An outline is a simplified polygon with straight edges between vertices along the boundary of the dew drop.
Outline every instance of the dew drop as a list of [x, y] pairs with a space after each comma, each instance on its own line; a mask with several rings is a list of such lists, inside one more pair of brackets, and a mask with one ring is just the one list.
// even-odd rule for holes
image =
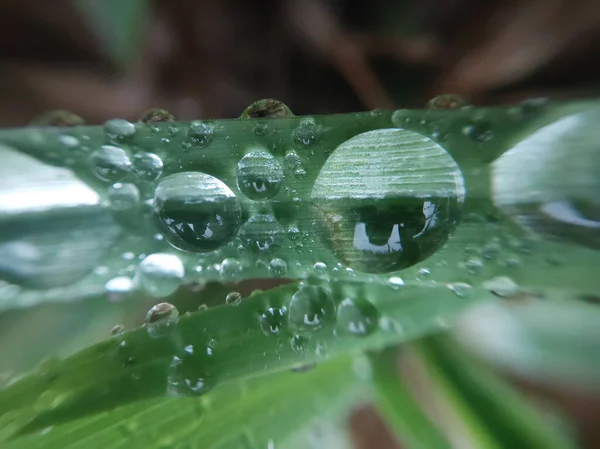
[[280, 308], [274, 307], [269, 307], [260, 317], [260, 327], [264, 334], [269, 335], [276, 335], [280, 334], [285, 327], [286, 323], [287, 315], [287, 309], [284, 307]]
[[93, 152], [90, 156], [90, 160], [94, 174], [100, 179], [104, 181], [116, 181], [121, 179], [127, 175], [131, 170], [132, 164], [126, 151], [119, 147], [108, 145], [104, 145]]
[[238, 187], [247, 197], [253, 200], [263, 200], [268, 199], [276, 195], [280, 188], [284, 177], [283, 170], [280, 164], [272, 155], [265, 151], [259, 150], [247, 154], [238, 162], [236, 174]]
[[115, 183], [109, 187], [107, 196], [112, 209], [116, 211], [123, 211], [132, 209], [138, 205], [140, 197], [139, 189], [134, 184], [128, 183]]
[[125, 331], [124, 325], [118, 324], [111, 329], [110, 334], [112, 336], [118, 336], [122, 335]]
[[241, 119], [268, 118], [280, 118], [293, 116], [291, 110], [283, 103], [277, 100], [271, 99], [261, 99], [253, 103], [246, 108], [241, 115]]
[[134, 135], [136, 131], [135, 125], [127, 120], [121, 119], [112, 119], [105, 122], [104, 129], [108, 138], [112, 142], [117, 143], [121, 141]]
[[177, 248], [189, 251], [202, 252], [208, 252], [217, 249], [230, 241], [237, 231], [240, 223], [241, 211], [239, 203], [234, 193], [220, 180], [207, 174], [196, 172], [183, 172], [171, 175], [162, 180], [155, 191], [154, 204], [154, 216], [161, 231], [169, 243]]
[[241, 262], [234, 258], [225, 258], [221, 263], [219, 272], [221, 277], [226, 280], [233, 280], [238, 278], [242, 273], [243, 268]]
[[165, 297], [173, 293], [180, 285], [184, 276], [184, 267], [182, 262], [177, 256], [166, 253], [155, 253], [147, 256], [138, 266], [136, 273], [136, 282], [145, 292], [154, 297]]
[[286, 153], [286, 154], [284, 158], [284, 164], [287, 169], [291, 171], [294, 171], [302, 167], [302, 160], [295, 150], [291, 150]]
[[239, 292], [235, 291], [229, 292], [226, 296], [225, 300], [226, 304], [231, 305], [237, 306], [237, 305], [241, 304], [242, 300], [242, 296]]
[[377, 329], [379, 316], [377, 309], [370, 302], [363, 298], [346, 298], [338, 305], [337, 312], [337, 326], [341, 329], [351, 334], [359, 336], [365, 336], [370, 334]]
[[293, 136], [296, 143], [308, 148], [316, 144], [319, 138], [319, 130], [314, 120], [310, 118], [305, 118], [300, 121], [298, 126], [295, 130]]
[[466, 100], [461, 96], [457, 94], [443, 94], [435, 97], [428, 102], [428, 109], [456, 109], [467, 105]]
[[166, 122], [172, 122], [175, 120], [174, 115], [164, 109], [154, 108], [147, 111], [140, 116], [140, 121], [144, 123], [150, 124]]
[[204, 395], [213, 388], [214, 383], [208, 375], [206, 366], [210, 363], [212, 352], [208, 352], [194, 351], [194, 355], [185, 352], [179, 356], [174, 356], [168, 370], [167, 385], [167, 395], [176, 397], [185, 396], [197, 396]]
[[472, 140], [476, 142], [487, 142], [493, 139], [494, 135], [490, 124], [486, 122], [476, 122], [463, 127], [463, 134], [470, 138]]
[[196, 121], [191, 123], [188, 130], [187, 135], [187, 143], [190, 147], [197, 148], [204, 148], [210, 145], [214, 137], [214, 129], [209, 125], [203, 122]]
[[516, 294], [520, 291], [520, 287], [511, 278], [504, 276], [500, 276], [487, 281], [483, 283], [483, 287], [492, 293], [500, 297], [508, 297], [512, 296]]
[[139, 179], [146, 181], [152, 181], [157, 179], [162, 174], [163, 168], [163, 162], [160, 157], [152, 153], [137, 153], [133, 158], [133, 170]]
[[395, 276], [393, 276], [388, 279], [389, 284], [395, 289], [399, 289], [403, 287], [405, 284], [404, 280], [402, 278]]
[[164, 302], [155, 305], [146, 313], [145, 323], [148, 334], [151, 338], [156, 338], [165, 334], [166, 330], [172, 326], [176, 325], [179, 319], [179, 311], [175, 306], [169, 303]]
[[58, 137], [59, 142], [63, 145], [69, 148], [74, 148], [79, 147], [80, 143], [78, 139], [70, 135], [63, 134]]
[[300, 288], [292, 297], [289, 307], [289, 324], [300, 330], [310, 330], [319, 329], [334, 319], [335, 308], [331, 294], [326, 290], [320, 286], [306, 285]]
[[294, 335], [290, 341], [290, 345], [291, 345], [293, 351], [298, 352], [303, 352], [307, 350], [308, 348], [308, 340], [306, 337], [299, 335]]
[[461, 282], [455, 282], [453, 283], [449, 283], [447, 284], [447, 288], [455, 294], [456, 296], [461, 297], [467, 297], [471, 294], [472, 290], [472, 286], [469, 284]]
[[[409, 131], [397, 129], [383, 129], [363, 133], [341, 144], [326, 161], [314, 184], [311, 195], [317, 233], [344, 265], [364, 272], [383, 273], [400, 270], [418, 263], [436, 252], [447, 240], [457, 226], [465, 194], [464, 181], [457, 164], [441, 146], [422, 135]], [[348, 165], [347, 160], [352, 160], [354, 164]]]
[[261, 215], [263, 214], [250, 217], [247, 222], [243, 224], [240, 230], [240, 237], [245, 247], [257, 253], [266, 252], [273, 250], [281, 245], [284, 234], [284, 230], [274, 216], [270, 215]]
[[482, 270], [484, 266], [484, 264], [482, 260], [478, 258], [473, 257], [473, 258], [468, 259], [465, 264], [465, 267], [469, 273], [475, 275], [481, 273]]
[[317, 274], [321, 275], [325, 274], [327, 270], [327, 266], [325, 263], [321, 262], [317, 262], [313, 264], [313, 271]]
[[275, 276], [279, 277], [285, 275], [287, 272], [288, 268], [287, 264], [283, 259], [279, 258], [275, 258], [270, 261], [269, 266], [269, 271]]
[[109, 299], [115, 301], [121, 299], [123, 295], [124, 295], [133, 290], [134, 284], [131, 278], [124, 276], [118, 276], [111, 279], [106, 283], [104, 287], [105, 291], [109, 294]]

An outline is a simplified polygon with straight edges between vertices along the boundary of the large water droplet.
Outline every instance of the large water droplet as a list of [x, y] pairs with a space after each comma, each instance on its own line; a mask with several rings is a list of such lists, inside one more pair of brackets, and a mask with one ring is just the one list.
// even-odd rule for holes
[[120, 211], [129, 210], [137, 206], [139, 202], [140, 196], [139, 190], [134, 184], [128, 183], [115, 183], [108, 188], [108, 199], [113, 210]]
[[237, 305], [241, 304], [242, 300], [242, 296], [239, 292], [235, 291], [232, 291], [226, 295], [225, 302], [230, 305]]
[[243, 269], [241, 262], [234, 258], [226, 258], [221, 262], [219, 271], [222, 278], [226, 280], [234, 280], [238, 278], [241, 274]]
[[378, 326], [379, 315], [377, 309], [370, 302], [363, 298], [346, 298], [338, 305], [337, 312], [337, 326], [347, 332], [359, 336], [366, 336], [373, 332]]
[[179, 356], [173, 357], [168, 373], [167, 384], [167, 394], [173, 396], [197, 396], [205, 394], [212, 389], [214, 385], [214, 381], [208, 374], [207, 365], [209, 365], [212, 354], [212, 350], [209, 351], [207, 347], [202, 351], [197, 348], [191, 348], [191, 351], [186, 351]]
[[165, 253], [156, 253], [148, 255], [139, 265], [136, 274], [136, 280], [140, 287], [150, 295], [156, 297], [166, 297], [175, 291], [180, 285], [185, 273], [183, 264], [177, 256]]
[[270, 307], [261, 315], [260, 320], [260, 326], [262, 331], [267, 335], [276, 335], [282, 332], [286, 325], [287, 311], [285, 307], [280, 308], [276, 307]]
[[382, 273], [399, 270], [418, 263], [436, 252], [447, 240], [457, 225], [465, 193], [464, 181], [457, 164], [441, 146], [420, 134], [400, 129], [384, 129], [363, 133], [341, 144], [327, 160], [317, 178], [311, 196], [318, 227], [322, 239], [344, 265], [364, 271]]
[[174, 305], [164, 302], [165, 303], [160, 303], [154, 306], [148, 311], [145, 319], [145, 323], [149, 337], [156, 338], [165, 334], [170, 327], [177, 324], [179, 317], [179, 311]]
[[168, 176], [159, 184], [155, 192], [154, 207], [154, 213], [158, 224], [165, 237], [173, 246], [185, 250], [199, 252], [207, 252], [217, 249], [229, 241], [236, 233], [240, 223], [241, 209], [235, 194], [220, 180], [207, 174], [195, 172], [183, 172]]
[[264, 200], [272, 197], [278, 192], [283, 180], [283, 170], [279, 162], [271, 155], [267, 151], [258, 150], [246, 154], [239, 162], [237, 166], [237, 184], [240, 190], [249, 198], [255, 200]]
[[287, 272], [288, 268], [287, 264], [283, 259], [279, 258], [275, 258], [270, 261], [269, 266], [269, 271], [275, 276], [279, 277], [285, 275]]
[[245, 119], [262, 118], [279, 118], [293, 116], [292, 111], [283, 103], [277, 100], [271, 99], [262, 99], [253, 103], [246, 108], [241, 115], [241, 118]]
[[293, 296], [289, 306], [289, 324], [300, 330], [305, 330], [318, 329], [330, 322], [334, 319], [335, 308], [331, 294], [326, 290], [320, 286], [306, 285], [300, 288]]
[[163, 162], [160, 157], [152, 153], [138, 153], [133, 158], [133, 170], [140, 180], [152, 181], [158, 178], [162, 174], [163, 168]]
[[505, 153], [492, 164], [492, 189], [494, 203], [521, 225], [529, 230], [556, 240], [567, 241], [594, 248], [600, 248], [600, 194], [600, 150], [597, 129], [600, 118], [600, 110], [597, 109], [565, 117], [534, 132]]
[[104, 145], [93, 152], [90, 156], [90, 160], [94, 174], [100, 179], [106, 181], [116, 181], [121, 179], [127, 175], [131, 170], [132, 164], [126, 151], [119, 147], [108, 145]]
[[281, 245], [284, 234], [284, 230], [277, 220], [271, 215], [254, 215], [240, 228], [240, 238], [246, 247], [256, 252], [267, 252], [276, 248]]

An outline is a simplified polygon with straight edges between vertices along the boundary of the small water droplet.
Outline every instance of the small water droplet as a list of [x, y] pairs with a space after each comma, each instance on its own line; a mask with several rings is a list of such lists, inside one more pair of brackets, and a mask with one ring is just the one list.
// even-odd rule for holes
[[306, 285], [301, 287], [292, 297], [289, 307], [289, 320], [290, 324], [300, 330], [304, 330], [319, 329], [334, 319], [335, 306], [331, 294], [326, 290], [320, 286]]
[[[307, 177], [307, 173], [305, 169], [301, 168], [300, 168], [294, 171], [294, 177], [297, 179], [303, 179]], [[294, 200], [296, 200], [295, 198]]]
[[255, 252], [267, 252], [281, 246], [284, 230], [276, 219], [271, 215], [254, 215], [241, 227], [239, 235], [244, 245], [248, 248]]
[[173, 293], [180, 285], [185, 273], [183, 264], [177, 256], [166, 253], [155, 253], [147, 256], [138, 266], [136, 274], [136, 281], [145, 292], [154, 297], [165, 297]]
[[225, 300], [226, 304], [231, 305], [237, 306], [237, 305], [241, 304], [242, 300], [242, 296], [239, 292], [235, 291], [229, 292], [226, 296]]
[[279, 258], [275, 258], [270, 261], [269, 266], [269, 271], [275, 276], [279, 277], [285, 275], [287, 272], [288, 267], [286, 262], [283, 259]]
[[405, 283], [403, 279], [399, 277], [395, 276], [393, 276], [388, 279], [389, 284], [395, 289], [399, 289], [405, 285]]
[[461, 96], [457, 94], [442, 94], [435, 97], [428, 102], [428, 109], [455, 109], [468, 105], [467, 101]]
[[202, 252], [212, 251], [226, 244], [236, 233], [240, 223], [241, 211], [239, 203], [234, 193], [220, 180], [207, 174], [196, 172], [181, 172], [169, 176], [162, 180], [155, 191], [154, 204], [154, 214], [158, 224], [169, 243], [177, 248], [189, 251]]
[[357, 336], [365, 336], [370, 334], [377, 328], [379, 315], [377, 309], [370, 302], [363, 298], [346, 298], [338, 305], [337, 312], [337, 324], [340, 329]]
[[128, 293], [133, 290], [134, 284], [131, 278], [124, 276], [118, 276], [111, 279], [105, 284], [104, 288], [109, 296], [109, 300], [114, 301], [118, 301], [122, 299]]
[[118, 336], [122, 335], [125, 331], [124, 325], [118, 324], [111, 329], [110, 334], [112, 336]]
[[115, 183], [109, 187], [107, 195], [112, 209], [116, 211], [122, 211], [129, 210], [137, 206], [139, 202], [140, 196], [139, 190], [134, 184], [128, 183]]
[[163, 302], [152, 307], [146, 314], [145, 323], [149, 337], [156, 338], [165, 334], [166, 330], [170, 327], [176, 325], [179, 319], [179, 311], [175, 306], [169, 303]]
[[30, 126], [56, 127], [71, 127], [84, 125], [84, 120], [76, 114], [65, 110], [53, 110], [42, 114], [31, 121]]
[[465, 267], [469, 273], [475, 275], [481, 273], [482, 270], [484, 266], [484, 264], [482, 260], [478, 258], [469, 258], [465, 264]]
[[261, 99], [251, 104], [242, 112], [241, 117], [242, 119], [265, 118], [280, 118], [293, 116], [292, 112], [285, 104], [280, 101], [272, 99]]
[[294, 132], [294, 141], [299, 144], [305, 147], [311, 147], [316, 144], [319, 138], [319, 130], [314, 120], [310, 118], [305, 118], [300, 121], [298, 126]]
[[133, 170], [139, 179], [147, 181], [152, 181], [157, 179], [162, 174], [163, 168], [163, 162], [161, 158], [155, 154], [151, 153], [137, 153], [133, 158]]
[[210, 145], [214, 137], [214, 129], [209, 125], [203, 122], [196, 121], [191, 123], [188, 130], [187, 135], [187, 142], [190, 147], [199, 148], [204, 148]]
[[268, 199], [276, 195], [280, 188], [284, 177], [283, 170], [280, 164], [272, 155], [265, 151], [259, 150], [246, 154], [238, 163], [236, 172], [238, 188], [248, 197], [253, 200], [263, 200]]
[[487, 142], [493, 139], [494, 135], [490, 124], [486, 122], [476, 122], [463, 127], [463, 134], [470, 138], [472, 140], [478, 142]]
[[461, 282], [456, 282], [452, 283], [447, 283], [447, 288], [451, 290], [456, 296], [461, 297], [468, 297], [472, 291], [472, 286], [469, 284]]
[[73, 148], [78, 147], [80, 143], [78, 139], [74, 137], [69, 135], [63, 134], [58, 137], [59, 142], [63, 145], [69, 148]]
[[134, 135], [136, 131], [135, 125], [127, 120], [121, 119], [112, 119], [105, 122], [104, 127], [105, 132], [109, 140], [114, 143], [117, 143]]
[[200, 351], [193, 355], [184, 352], [181, 356], [174, 356], [169, 368], [167, 380], [167, 394], [170, 396], [199, 396], [205, 394], [213, 388], [214, 384], [207, 375], [206, 370], [206, 365], [212, 355], [205, 352]]
[[152, 109], [148, 110], [140, 116], [140, 121], [144, 123], [150, 124], [166, 122], [173, 122], [175, 119], [173, 115], [169, 112], [163, 109], [157, 108]]
[[520, 287], [511, 278], [504, 276], [499, 276], [501, 277], [496, 277], [483, 283], [483, 287], [492, 293], [500, 297], [508, 297], [512, 296], [516, 294], [520, 291]]
[[233, 280], [237, 278], [241, 275], [243, 268], [241, 262], [234, 258], [225, 258], [221, 263], [219, 272], [221, 277], [226, 280]]
[[262, 331], [267, 335], [278, 335], [285, 327], [287, 315], [287, 309], [284, 307], [280, 308], [274, 307], [270, 307], [261, 315], [260, 320], [260, 326]]
[[290, 342], [292, 349], [296, 352], [303, 352], [307, 350], [308, 348], [308, 340], [306, 337], [299, 335], [294, 335], [290, 341]]
[[286, 153], [286, 154], [284, 158], [284, 164], [287, 169], [291, 171], [294, 171], [302, 167], [302, 160], [298, 154], [295, 150], [291, 150]]
[[313, 264], [313, 271], [317, 274], [321, 275], [325, 274], [327, 270], [327, 266], [325, 263], [321, 262], [317, 262]]
[[116, 181], [121, 179], [127, 175], [131, 170], [132, 165], [127, 153], [121, 148], [109, 145], [104, 145], [93, 152], [90, 156], [90, 162], [95, 176], [104, 181]]
[[428, 268], [422, 267], [424, 268], [420, 268], [417, 273], [420, 278], [425, 278], [430, 276], [431, 274], [431, 270]]

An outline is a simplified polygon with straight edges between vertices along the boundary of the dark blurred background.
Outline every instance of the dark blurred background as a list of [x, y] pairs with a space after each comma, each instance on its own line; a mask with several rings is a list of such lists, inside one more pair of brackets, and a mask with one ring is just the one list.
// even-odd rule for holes
[[512, 103], [525, 98], [544, 96], [567, 98], [596, 96], [600, 91], [600, 1], [596, 0], [235, 0], [4, 0], [0, 5], [0, 125], [9, 126], [22, 125], [50, 109], [66, 109], [81, 115], [89, 123], [99, 123], [114, 116], [134, 120], [150, 107], [168, 108], [178, 119], [234, 117], [257, 98], [272, 97], [286, 102], [296, 114], [344, 112], [376, 108], [424, 107], [428, 99], [440, 93], [459, 93], [476, 106]]

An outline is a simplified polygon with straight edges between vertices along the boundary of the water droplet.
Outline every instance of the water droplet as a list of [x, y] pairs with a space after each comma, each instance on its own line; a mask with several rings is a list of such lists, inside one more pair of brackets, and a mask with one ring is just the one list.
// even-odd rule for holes
[[338, 327], [347, 332], [359, 336], [365, 336], [370, 334], [377, 328], [379, 315], [376, 308], [370, 302], [363, 298], [346, 298], [338, 305], [337, 312], [337, 323]]
[[117, 143], [121, 141], [134, 135], [136, 131], [135, 125], [127, 120], [121, 119], [112, 119], [105, 122], [104, 129], [109, 140], [114, 143]]
[[236, 172], [237, 178], [237, 184], [240, 190], [249, 198], [253, 200], [263, 200], [268, 199], [276, 195], [280, 188], [284, 176], [282, 167], [276, 159], [266, 151], [259, 150], [248, 153], [239, 161]]
[[[301, 168], [298, 169], [294, 171], [294, 175], [296, 179], [303, 179], [307, 177], [307, 173], [305, 169]], [[293, 199], [296, 200], [296, 198]]]
[[169, 112], [163, 109], [155, 108], [149, 110], [142, 114], [139, 121], [149, 124], [167, 122], [173, 122], [175, 119], [173, 115]]
[[127, 175], [131, 170], [132, 165], [127, 153], [121, 148], [115, 146], [105, 145], [93, 152], [90, 156], [90, 160], [94, 174], [100, 179], [106, 181], [116, 181], [121, 179]]
[[242, 300], [242, 296], [239, 292], [235, 291], [231, 291], [233, 292], [228, 293], [225, 299], [226, 304], [231, 305], [237, 306], [237, 305], [241, 304]]
[[[464, 181], [458, 166], [446, 151], [432, 140], [414, 132], [397, 129], [383, 129], [363, 133], [341, 144], [326, 161], [314, 184], [311, 196], [318, 232], [340, 261], [346, 265], [362, 271], [377, 273], [396, 271], [414, 265], [436, 252], [446, 241], [457, 226], [465, 194]], [[346, 163], [352, 159], [351, 167]]]
[[294, 171], [302, 167], [302, 160], [295, 150], [291, 150], [286, 153], [286, 154], [284, 158], [284, 164], [287, 169], [291, 171]]
[[112, 336], [118, 336], [122, 335], [125, 331], [124, 325], [118, 324], [111, 329], [110, 334]]
[[243, 268], [241, 262], [234, 258], [226, 258], [221, 262], [219, 271], [222, 278], [226, 280], [233, 280], [237, 278], [241, 275]]
[[154, 297], [165, 297], [173, 293], [179, 286], [184, 276], [184, 266], [180, 259], [175, 255], [164, 253], [156, 253], [148, 255], [139, 265], [136, 274], [136, 281], [145, 292]]
[[63, 145], [69, 148], [74, 148], [78, 147], [80, 143], [78, 139], [74, 137], [69, 135], [63, 134], [58, 137], [59, 142]]
[[589, 111], [564, 117], [532, 133], [494, 161], [492, 165], [492, 193], [494, 204], [528, 231], [555, 241], [573, 243], [595, 249], [600, 249], [600, 202], [598, 194], [600, 187], [597, 125], [600, 121], [600, 110], [595, 109]]
[[490, 124], [486, 122], [479, 121], [466, 126], [463, 129], [463, 134], [470, 138], [472, 140], [478, 142], [487, 142], [493, 139], [494, 135]]
[[152, 307], [146, 314], [145, 323], [149, 337], [155, 338], [164, 335], [168, 328], [177, 324], [179, 319], [179, 311], [175, 306], [169, 303], [163, 302]]
[[283, 259], [279, 258], [275, 258], [270, 261], [269, 266], [269, 271], [275, 276], [279, 277], [285, 275], [287, 272], [288, 267], [286, 262]]
[[84, 125], [84, 120], [76, 114], [65, 110], [52, 110], [54, 111], [49, 111], [35, 118], [30, 124], [31, 126], [50, 127], [68, 127]]
[[260, 320], [260, 326], [262, 331], [267, 335], [278, 335], [285, 327], [287, 315], [287, 310], [285, 307], [279, 308], [275, 307], [271, 307], [261, 315]]
[[171, 175], [162, 180], [155, 191], [154, 212], [158, 224], [165, 238], [175, 247], [183, 250], [199, 252], [207, 252], [215, 250], [227, 243], [236, 233], [240, 223], [241, 211], [239, 203], [233, 192], [220, 180], [207, 174], [196, 172], [184, 172]]
[[392, 115], [392, 121], [393, 125], [399, 128], [404, 128], [410, 125], [411, 121], [411, 117], [412, 111], [405, 109], [400, 109], [395, 111]]
[[105, 291], [109, 294], [109, 300], [113, 301], [117, 301], [122, 299], [124, 295], [133, 290], [134, 284], [131, 278], [124, 276], [119, 276], [111, 279], [106, 283], [104, 287]]
[[325, 263], [321, 262], [317, 262], [313, 264], [313, 270], [316, 274], [321, 275], [325, 274], [327, 270], [327, 266]]
[[281, 241], [284, 235], [284, 230], [276, 219], [271, 215], [254, 215], [240, 228], [240, 237], [245, 246], [255, 252], [267, 252], [281, 246]]
[[425, 278], [431, 275], [431, 272], [429, 268], [422, 267], [424, 268], [420, 268], [417, 273], [419, 278]]
[[213, 388], [214, 383], [207, 374], [206, 366], [209, 362], [211, 355], [207, 352], [195, 351], [193, 355], [184, 352], [181, 356], [174, 356], [169, 368], [167, 380], [167, 394], [170, 396], [199, 396], [205, 394]]
[[428, 109], [454, 109], [462, 107], [467, 105], [467, 101], [461, 96], [457, 94], [442, 94], [431, 99], [428, 103]]
[[214, 132], [213, 128], [209, 125], [205, 123], [196, 121], [191, 123], [188, 130], [187, 135], [187, 142], [190, 147], [199, 148], [204, 148], [210, 145], [214, 137]]
[[266, 118], [280, 118], [293, 116], [291, 110], [283, 103], [277, 100], [271, 99], [262, 99], [253, 103], [246, 108], [241, 115], [241, 119]]
[[483, 287], [492, 293], [500, 297], [508, 297], [512, 296], [516, 294], [520, 291], [520, 288], [511, 278], [504, 276], [500, 276], [487, 281], [483, 283]]
[[298, 126], [294, 132], [294, 141], [299, 144], [305, 147], [311, 147], [316, 144], [319, 138], [319, 130], [314, 120], [310, 118], [305, 118], [300, 121]]
[[130, 210], [138, 205], [140, 197], [139, 189], [134, 184], [128, 183], [115, 183], [109, 187], [107, 195], [111, 206], [113, 210], [120, 211]]
[[484, 266], [484, 264], [482, 260], [478, 258], [469, 258], [465, 264], [465, 267], [469, 273], [474, 275], [479, 274], [482, 270]]
[[395, 276], [388, 278], [389, 285], [390, 284], [394, 289], [398, 289], [404, 286], [405, 284], [404, 280], [402, 278]]
[[300, 330], [305, 330], [318, 329], [334, 319], [335, 308], [331, 294], [326, 290], [320, 286], [306, 285], [301, 287], [292, 297], [289, 307], [289, 320], [290, 324]]
[[296, 352], [303, 352], [307, 350], [308, 348], [308, 340], [306, 337], [299, 335], [294, 335], [290, 341], [290, 342], [292, 349]]
[[160, 157], [152, 153], [137, 153], [133, 158], [133, 170], [139, 179], [147, 181], [152, 181], [157, 179], [162, 174], [163, 168], [163, 162]]
[[456, 282], [452, 283], [447, 283], [447, 288], [451, 290], [456, 296], [461, 297], [468, 297], [472, 291], [472, 286], [469, 284], [461, 282]]

